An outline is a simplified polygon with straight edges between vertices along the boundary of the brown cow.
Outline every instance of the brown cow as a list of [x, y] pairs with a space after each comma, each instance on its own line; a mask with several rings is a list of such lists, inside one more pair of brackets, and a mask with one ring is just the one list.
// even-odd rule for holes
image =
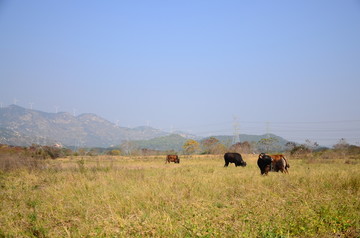
[[267, 155], [263, 153], [262, 152], [259, 156], [257, 163], [261, 171], [262, 176], [263, 174], [267, 175], [269, 171], [273, 171], [277, 172], [281, 171], [283, 173], [288, 173], [288, 168], [290, 168], [290, 166], [286, 159], [284, 155], [280, 154], [272, 155]]
[[167, 155], [165, 164], [168, 163], [172, 162], [176, 163], [180, 163], [180, 159], [179, 159], [178, 155]]
[[288, 173], [288, 170], [286, 169], [290, 168], [290, 166], [287, 160], [283, 154], [277, 154], [273, 155], [270, 155], [271, 159], [272, 157], [275, 164], [275, 170], [276, 172], [280, 171], [284, 173]]

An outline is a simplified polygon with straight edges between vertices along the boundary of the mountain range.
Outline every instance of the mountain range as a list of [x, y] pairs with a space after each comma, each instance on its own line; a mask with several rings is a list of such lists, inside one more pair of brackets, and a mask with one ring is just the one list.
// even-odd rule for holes
[[[64, 146], [89, 147], [101, 147], [105, 148], [110, 147], [117, 146], [126, 141], [135, 141], [139, 147], [144, 148], [163, 150], [177, 150], [181, 149], [181, 145], [188, 139], [200, 140], [204, 138], [182, 132], [170, 133], [147, 126], [142, 126], [133, 128], [121, 127], [95, 114], [87, 113], [76, 116], [66, 112], [50, 113], [25, 108], [15, 105], [11, 105], [7, 107], [0, 108], [0, 144], [4, 144], [26, 146], [33, 144], [45, 144], [47, 145], [60, 144]], [[258, 141], [267, 136], [245, 135], [240, 135], [240, 141]], [[232, 136], [218, 136], [218, 140], [230, 143]], [[278, 136], [278, 140], [283, 144], [288, 141]]]
[[[33, 144], [61, 144], [65, 146], [96, 147], [109, 147], [120, 144], [124, 141], [131, 140], [145, 140], [163, 136], [170, 135], [171, 133], [150, 127], [146, 126], [142, 126], [134, 128], [120, 127], [113, 123], [94, 114], [90, 113], [83, 114], [76, 116], [66, 112], [49, 113], [25, 108], [15, 105], [11, 105], [0, 109], [0, 143], [5, 144], [26, 146]], [[192, 137], [192, 135], [181, 133], [185, 137]]]

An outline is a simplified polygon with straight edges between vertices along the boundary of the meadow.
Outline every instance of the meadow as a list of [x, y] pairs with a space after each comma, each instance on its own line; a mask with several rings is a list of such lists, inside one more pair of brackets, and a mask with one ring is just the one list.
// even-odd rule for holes
[[243, 155], [248, 167], [235, 167], [233, 163], [225, 169], [223, 155], [195, 156], [180, 156], [180, 164], [165, 164], [165, 156], [131, 157], [104, 156], [82, 157], [71, 157], [47, 161], [40, 169], [20, 169], [0, 172], [0, 237], [360, 237], [360, 161], [355, 159], [293, 159], [288, 156], [290, 165], [289, 174], [273, 173], [262, 177], [256, 163], [257, 155]]

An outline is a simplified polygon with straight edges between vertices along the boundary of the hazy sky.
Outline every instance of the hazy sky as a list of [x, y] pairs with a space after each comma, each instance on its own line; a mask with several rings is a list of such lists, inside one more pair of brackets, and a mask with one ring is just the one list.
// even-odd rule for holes
[[218, 1], [91, 1], [87, 0], [69, 1], [36, 1], [0, 0], [0, 101], [3, 107], [16, 103], [20, 106], [49, 112], [62, 111], [78, 114], [91, 112], [122, 126], [131, 127], [146, 125], [165, 130], [181, 130], [204, 136], [210, 135], [233, 134], [234, 122], [239, 125], [239, 133], [254, 134], [274, 133], [290, 140], [302, 142], [308, 139], [327, 145], [336, 143], [341, 137], [352, 143], [360, 145], [360, 0], [311, 0], [293, 1], [289, 0], [259, 1], [250, 0]]

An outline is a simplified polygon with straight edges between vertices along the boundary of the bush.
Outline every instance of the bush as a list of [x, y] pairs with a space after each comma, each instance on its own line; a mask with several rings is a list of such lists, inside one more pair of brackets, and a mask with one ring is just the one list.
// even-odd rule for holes
[[307, 146], [303, 145], [298, 145], [300, 146], [295, 146], [290, 152], [291, 155], [295, 157], [298, 156], [306, 155], [310, 153], [311, 153], [311, 151]]
[[4, 145], [0, 145], [0, 170], [5, 171], [22, 168], [32, 169], [36, 169], [44, 167], [44, 160], [49, 158], [54, 159], [65, 156], [70, 153], [68, 149], [49, 146], [33, 145], [29, 147], [25, 147]]
[[108, 152], [108, 155], [116, 156], [120, 156], [121, 155], [121, 151], [119, 150], [112, 150]]
[[30, 156], [39, 159], [49, 159], [47, 158], [55, 159], [60, 157], [64, 157], [71, 154], [71, 150], [63, 148], [56, 147], [50, 146], [32, 145], [34, 146], [29, 147], [27, 151]]
[[8, 171], [12, 170], [26, 168], [24, 169], [32, 170], [42, 168], [44, 167], [44, 163], [40, 160], [35, 158], [29, 157], [27, 157], [23, 155], [17, 154], [12, 154], [6, 153], [4, 154], [0, 154], [0, 170], [3, 171]]

